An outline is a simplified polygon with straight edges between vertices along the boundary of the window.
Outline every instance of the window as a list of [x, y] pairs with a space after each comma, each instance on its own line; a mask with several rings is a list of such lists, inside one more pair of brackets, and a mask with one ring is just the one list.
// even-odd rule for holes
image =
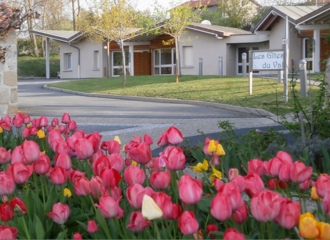
[[313, 70], [313, 41], [310, 39], [305, 38], [303, 42], [303, 55], [306, 61], [307, 61], [306, 70], [308, 70], [310, 72], [314, 71]]
[[[237, 65], [236, 74], [238, 75], [242, 74], [243, 70], [242, 61], [242, 54], [245, 53], [246, 53], [246, 58], [247, 56], [246, 63], [247, 63], [246, 70], [247, 74], [249, 71], [249, 51], [252, 50], [259, 50], [259, 47], [238, 47], [237, 50]], [[254, 71], [254, 73], [259, 73], [258, 71]]]
[[183, 46], [183, 66], [193, 66], [193, 47], [191, 46]]
[[174, 74], [175, 58], [175, 49], [173, 48], [171, 49], [159, 49], [155, 50], [154, 55], [155, 59], [154, 60], [154, 75], [169, 75]]
[[99, 51], [94, 51], [94, 70], [99, 70]]
[[[112, 75], [115, 76], [120, 76], [123, 72], [122, 59], [122, 55], [121, 51], [115, 51], [113, 52], [112, 53]], [[130, 63], [129, 52], [125, 51], [125, 59], [126, 73], [127, 75], [131, 74], [129, 72]]]
[[72, 70], [72, 54], [70, 53], [65, 53], [64, 56], [64, 69], [67, 70]]

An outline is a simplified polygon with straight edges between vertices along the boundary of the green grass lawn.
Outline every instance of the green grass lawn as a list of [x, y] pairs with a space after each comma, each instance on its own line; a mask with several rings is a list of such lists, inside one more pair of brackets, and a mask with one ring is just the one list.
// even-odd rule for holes
[[[77, 91], [93, 93], [138, 96], [162, 98], [167, 98], [189, 100], [194, 100], [223, 103], [235, 105], [265, 109], [274, 113], [284, 114], [293, 111], [292, 100], [287, 104], [284, 103], [283, 90], [283, 84], [278, 84], [276, 80], [253, 78], [253, 95], [249, 97], [248, 88], [249, 84], [247, 78], [237, 77], [201, 76], [184, 76], [179, 79], [180, 83], [175, 83], [175, 76], [136, 76], [134, 77], [127, 77], [127, 82], [124, 88], [122, 86], [122, 78], [107, 78], [82, 80], [57, 83], [50, 86]], [[311, 94], [315, 96], [318, 88], [314, 87]], [[308, 107], [308, 98], [306, 98], [304, 106]], [[300, 91], [299, 84], [296, 88]]]
[[[21, 56], [23, 57], [18, 57], [18, 68], [17, 72], [19, 77], [45, 77], [46, 75], [46, 69], [45, 58], [41, 57]], [[57, 72], [60, 71], [60, 60], [59, 55], [55, 55], [50, 57], [50, 73], [51, 77], [55, 77], [57, 76]]]

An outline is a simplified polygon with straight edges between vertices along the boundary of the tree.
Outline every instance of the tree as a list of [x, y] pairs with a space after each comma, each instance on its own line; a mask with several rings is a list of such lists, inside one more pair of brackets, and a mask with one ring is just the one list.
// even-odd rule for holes
[[110, 77], [110, 62], [109, 45], [111, 41], [117, 42], [121, 49], [122, 57], [123, 77], [123, 81], [122, 85], [125, 86], [126, 84], [126, 67], [124, 45], [124, 41], [131, 38], [135, 35], [137, 30], [138, 15], [131, 6], [127, 4], [126, 0], [101, 0], [99, 4], [95, 3], [94, 8], [90, 13], [88, 17], [82, 23], [82, 27], [86, 32], [86, 36], [92, 41], [103, 43], [105, 39], [107, 43], [108, 71], [108, 77]]
[[[155, 13], [156, 17], [153, 18], [160, 20], [160, 23], [156, 24], [152, 21], [149, 22], [147, 29], [150, 33], [163, 34], [170, 35], [173, 39], [167, 41], [163, 41], [163, 45], [170, 45], [174, 41], [176, 49], [176, 76], [175, 81], [179, 83], [179, 75], [181, 76], [180, 60], [179, 55], [179, 42], [184, 41], [182, 38], [187, 32], [186, 28], [194, 22], [200, 21], [201, 14], [206, 8], [206, 6], [202, 7], [199, 1], [193, 8], [189, 3], [185, 3], [175, 7], [175, 3], [173, 1], [171, 4], [172, 8], [164, 11], [159, 8], [160, 7], [156, 8]], [[187, 42], [193, 39], [186, 39]]]

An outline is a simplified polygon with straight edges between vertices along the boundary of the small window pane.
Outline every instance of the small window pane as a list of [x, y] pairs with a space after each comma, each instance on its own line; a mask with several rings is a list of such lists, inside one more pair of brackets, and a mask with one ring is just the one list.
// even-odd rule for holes
[[159, 65], [159, 60], [160, 50], [155, 50], [155, 65]]
[[71, 56], [71, 54], [67, 54], [67, 69], [72, 69]]
[[161, 74], [172, 74], [172, 67], [162, 67], [161, 70]]
[[[122, 53], [120, 52], [113, 52], [113, 66], [122, 66]], [[128, 66], [129, 62], [129, 56], [128, 52], [125, 51], [125, 66]]]
[[99, 67], [99, 51], [94, 51], [94, 69], [98, 69]]
[[309, 39], [305, 39], [305, 58], [312, 58], [313, 56], [313, 44], [312, 40]]
[[242, 55], [244, 52], [247, 53], [247, 62], [248, 60], [248, 49], [245, 47], [240, 47], [242, 48], [238, 48], [238, 63], [242, 63]]
[[159, 67], [155, 68], [154, 69], [154, 73], [155, 75], [159, 75], [160, 74], [159, 71]]
[[184, 46], [183, 49], [183, 65], [186, 66], [193, 66], [193, 47], [191, 46]]
[[309, 71], [313, 70], [313, 62], [311, 61], [307, 61], [306, 70], [310, 70]]
[[161, 64], [163, 65], [168, 64], [172, 64], [172, 50], [170, 49], [162, 49], [161, 52]]

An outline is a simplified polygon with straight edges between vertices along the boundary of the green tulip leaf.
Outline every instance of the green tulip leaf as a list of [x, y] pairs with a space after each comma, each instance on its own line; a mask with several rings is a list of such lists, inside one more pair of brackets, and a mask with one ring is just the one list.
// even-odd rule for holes
[[44, 239], [45, 233], [42, 222], [40, 220], [36, 214], [34, 216], [35, 220], [35, 224], [36, 234], [37, 239]]

